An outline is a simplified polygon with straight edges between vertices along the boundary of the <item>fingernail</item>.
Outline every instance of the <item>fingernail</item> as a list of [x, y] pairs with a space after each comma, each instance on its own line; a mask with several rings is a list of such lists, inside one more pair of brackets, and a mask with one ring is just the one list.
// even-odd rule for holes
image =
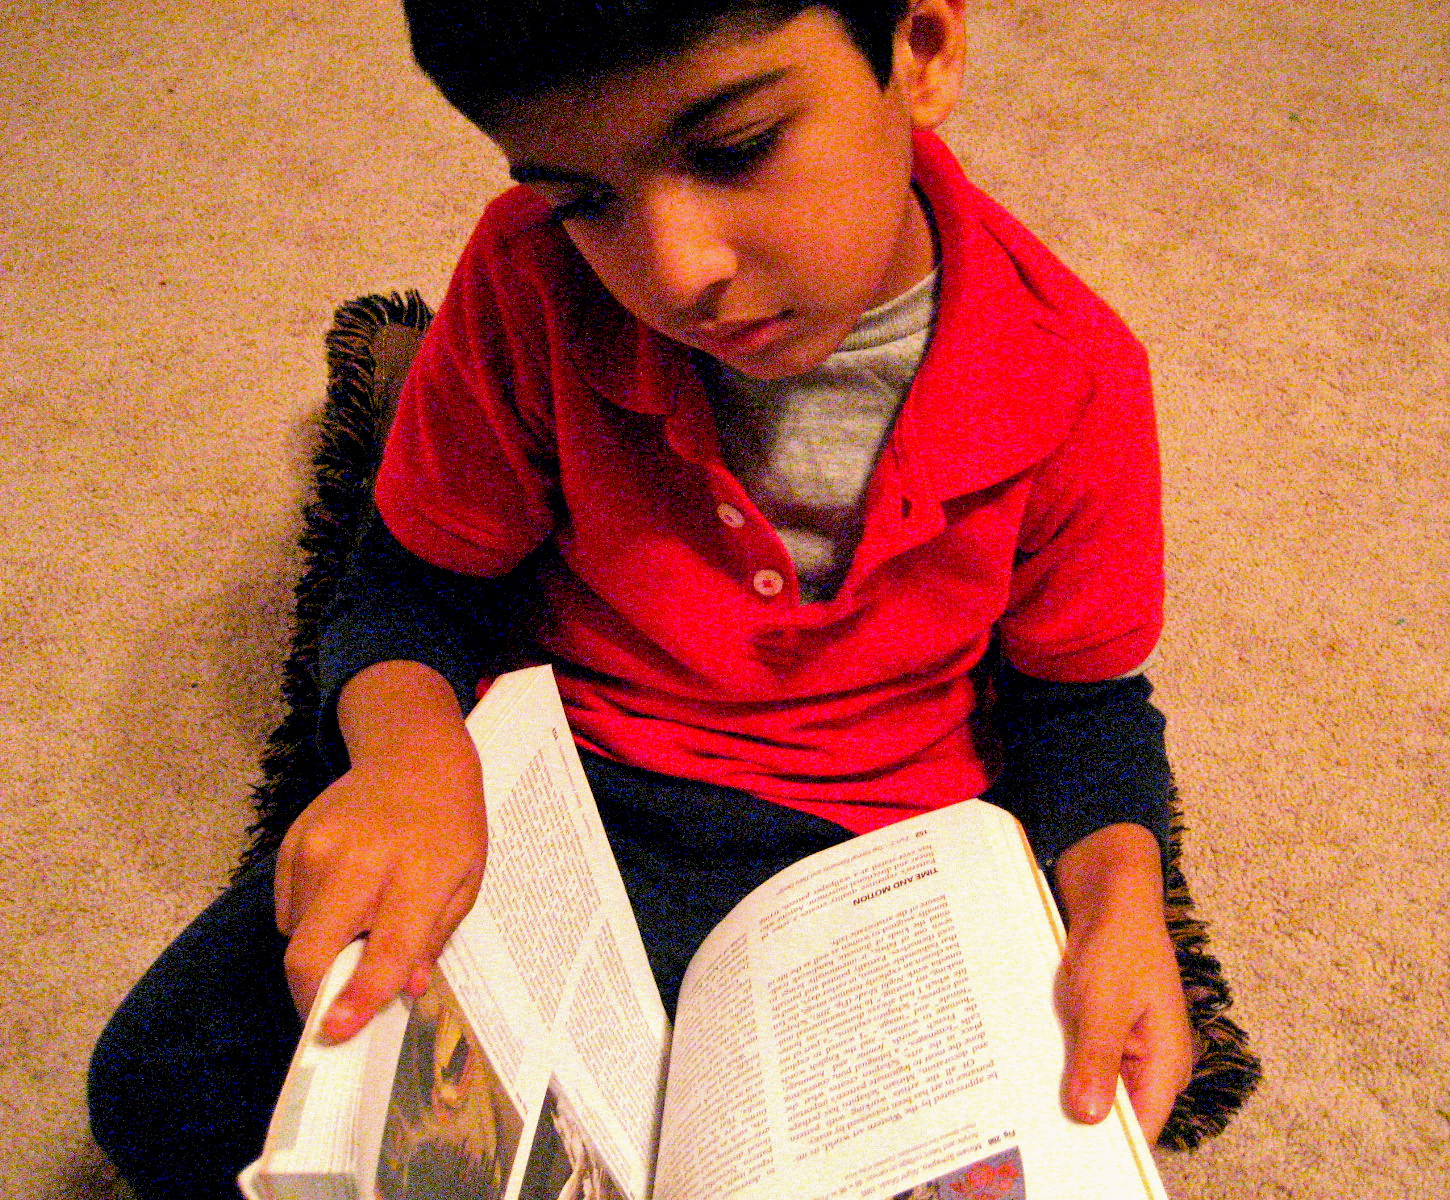
[[323, 1023], [326, 1032], [332, 1037], [346, 1037], [355, 1021], [355, 1012], [350, 1006], [342, 1002], [337, 1002], [332, 1006]]
[[1112, 1102], [1111, 1096], [1097, 1090], [1093, 1090], [1083, 1094], [1080, 1100], [1081, 1109], [1087, 1122], [1094, 1123], [1101, 1121], [1107, 1116], [1111, 1108]]

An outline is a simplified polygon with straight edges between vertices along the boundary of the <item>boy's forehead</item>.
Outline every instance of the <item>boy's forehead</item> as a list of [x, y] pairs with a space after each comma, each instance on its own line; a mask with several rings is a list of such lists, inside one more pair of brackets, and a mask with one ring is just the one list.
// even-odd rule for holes
[[860, 56], [841, 23], [829, 9], [812, 8], [786, 21], [727, 21], [686, 49], [618, 76], [588, 81], [516, 103], [491, 130], [504, 150], [516, 177], [530, 165], [536, 152], [557, 153], [598, 144], [600, 138], [623, 137], [643, 145], [670, 141], [757, 95], [767, 95], [805, 74], [839, 69], [841, 53]]

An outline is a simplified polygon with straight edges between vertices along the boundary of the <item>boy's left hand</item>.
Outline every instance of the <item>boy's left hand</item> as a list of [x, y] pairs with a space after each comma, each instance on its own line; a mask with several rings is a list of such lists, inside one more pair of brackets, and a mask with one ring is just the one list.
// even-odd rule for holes
[[1159, 851], [1155, 837], [1141, 826], [1121, 824], [1108, 827], [1072, 845], [1057, 861], [1056, 881], [1067, 912], [1068, 942], [1058, 981], [1058, 1002], [1067, 1032], [1068, 1056], [1063, 1088], [1066, 1108], [1075, 1119], [1095, 1124], [1110, 1112], [1117, 1077], [1121, 1074], [1147, 1142], [1155, 1143], [1179, 1093], [1190, 1080], [1196, 1051], [1180, 974], [1164, 915]]

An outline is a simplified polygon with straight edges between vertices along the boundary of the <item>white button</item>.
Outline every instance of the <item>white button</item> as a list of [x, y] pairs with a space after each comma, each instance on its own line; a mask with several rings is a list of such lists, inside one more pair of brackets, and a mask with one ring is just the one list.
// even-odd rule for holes
[[753, 577], [753, 585], [758, 594], [767, 597], [772, 597], [779, 594], [783, 590], [784, 580], [781, 574], [773, 570], [763, 569], [755, 573]]
[[717, 515], [722, 523], [733, 529], [740, 529], [745, 523], [745, 517], [738, 508], [728, 503], [722, 503], [716, 509]]

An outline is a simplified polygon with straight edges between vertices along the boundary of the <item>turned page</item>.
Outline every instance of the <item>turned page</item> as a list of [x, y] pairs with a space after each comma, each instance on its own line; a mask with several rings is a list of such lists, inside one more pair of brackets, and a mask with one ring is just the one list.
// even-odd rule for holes
[[1100, 1127], [1079, 1126], [1064, 1115], [1058, 1101], [1064, 1047], [1052, 997], [1061, 944], [1048, 894], [1013, 817], [975, 800], [924, 815], [822, 852], [788, 869], [748, 896], [708, 938], [690, 967], [681, 993], [656, 1175], [655, 1200], [793, 1196], [801, 1200], [966, 1194], [985, 1180], [995, 1194], [1090, 1200], [1162, 1195], [1152, 1163], [1120, 1090], [1116, 1112]]
[[670, 1030], [628, 900], [568, 729], [550, 667], [537, 667], [507, 674], [496, 680], [467, 721], [483, 764], [490, 842], [480, 898], [448, 943], [439, 962], [491, 1064], [532, 1125], [542, 1104], [550, 1122], [568, 1125], [570, 1138], [583, 1139], [619, 1193], [638, 1198], [648, 1194]]
[[387, 1200], [468, 1194], [486, 1200], [552, 1196], [568, 1190], [611, 1200], [645, 1200], [649, 1193], [670, 1029], [617, 867], [569, 732], [550, 668], [539, 667], [499, 677], [467, 720], [482, 765], [490, 838], [480, 897], [446, 944], [428, 992], [409, 1003], [396, 999], [347, 1044], [323, 1045], [315, 1033], [321, 1014], [356, 966], [362, 944], [347, 947], [327, 975], [268, 1134], [266, 1154], [240, 1180], [248, 1197], [376, 1197]]

